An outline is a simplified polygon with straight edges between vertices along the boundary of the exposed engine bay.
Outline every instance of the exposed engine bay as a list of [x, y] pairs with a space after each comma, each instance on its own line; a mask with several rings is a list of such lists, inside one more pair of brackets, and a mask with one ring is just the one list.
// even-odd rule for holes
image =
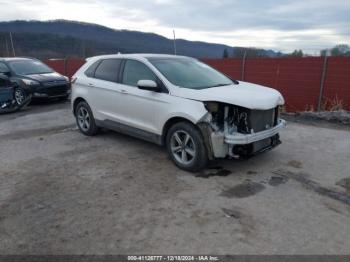
[[[278, 133], [271, 133], [271, 137], [264, 137], [279, 124], [279, 109], [278, 107], [266, 110], [254, 110], [234, 105], [215, 102], [207, 102], [205, 105], [210, 115], [207, 121], [212, 129], [211, 138], [213, 152], [215, 157], [224, 157], [228, 155], [231, 157], [238, 158], [247, 157], [260, 152], [268, 150], [281, 143], [279, 139]], [[238, 141], [237, 144], [227, 143], [227, 140], [238, 138], [252, 137], [259, 134], [266, 134], [261, 140], [250, 143], [245, 143]]]

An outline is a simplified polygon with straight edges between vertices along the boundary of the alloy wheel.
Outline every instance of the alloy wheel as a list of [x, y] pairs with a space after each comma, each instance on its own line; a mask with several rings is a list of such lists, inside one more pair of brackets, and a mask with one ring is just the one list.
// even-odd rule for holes
[[90, 119], [91, 121], [90, 115], [88, 111], [85, 107], [84, 108], [83, 106], [79, 108], [77, 116], [78, 120], [79, 127], [85, 132], [87, 132], [90, 128]]
[[23, 91], [19, 89], [18, 88], [15, 92], [15, 99], [17, 104], [20, 105], [24, 102], [25, 98], [25, 95]]
[[194, 141], [190, 134], [183, 130], [179, 130], [175, 132], [174, 132], [170, 140], [170, 145], [171, 151], [175, 159], [180, 163], [184, 165], [187, 165], [191, 163], [194, 159], [196, 155], [196, 149]]

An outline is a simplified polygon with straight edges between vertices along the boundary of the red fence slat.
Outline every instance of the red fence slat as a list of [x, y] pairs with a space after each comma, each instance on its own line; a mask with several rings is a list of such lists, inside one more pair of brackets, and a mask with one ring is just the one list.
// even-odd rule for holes
[[[286, 110], [291, 112], [302, 111], [312, 108], [316, 109], [319, 96], [320, 88], [324, 59], [323, 57], [306, 57], [304, 58], [262, 58], [246, 59], [244, 73], [244, 81], [250, 82], [274, 88], [280, 91], [284, 96], [286, 103]], [[350, 110], [350, 57], [329, 57], [328, 60], [324, 87], [323, 104], [329, 105], [339, 100], [345, 109]], [[227, 58], [229, 59], [203, 59], [204, 62], [231, 77], [235, 79], [241, 80], [242, 76], [243, 63], [242, 59]], [[56, 71], [70, 77], [86, 62], [82, 59], [62, 59], [60, 60], [46, 60], [45, 62]]]

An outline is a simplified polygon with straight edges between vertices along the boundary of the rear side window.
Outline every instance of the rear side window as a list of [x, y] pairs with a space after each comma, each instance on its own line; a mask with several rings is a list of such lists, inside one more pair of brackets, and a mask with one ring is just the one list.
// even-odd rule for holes
[[138, 80], [152, 80], [156, 82], [157, 82], [157, 77], [147, 66], [140, 62], [135, 60], [127, 60], [125, 63], [125, 67], [124, 67], [122, 83], [126, 85], [135, 86], [136, 88]]
[[94, 78], [95, 76], [95, 78], [107, 81], [116, 82], [118, 81], [118, 77], [120, 65], [121, 63], [121, 59], [105, 59], [107, 60], [102, 60], [102, 61], [98, 66], [95, 72]]
[[100, 60], [96, 62], [91, 65], [90, 66], [85, 72], [85, 75], [89, 77], [92, 77], [93, 78], [95, 74], [96, 69], [100, 62]]

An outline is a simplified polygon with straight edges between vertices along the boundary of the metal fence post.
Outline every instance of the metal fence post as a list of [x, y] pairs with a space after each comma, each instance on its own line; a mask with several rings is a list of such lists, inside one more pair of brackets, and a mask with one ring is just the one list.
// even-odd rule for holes
[[245, 73], [245, 66], [247, 53], [245, 50], [242, 62], [242, 69], [241, 76], [241, 80], [244, 81]]
[[65, 57], [64, 60], [64, 75], [67, 75], [67, 66], [68, 60], [67, 62], [67, 57]]
[[327, 69], [328, 58], [327, 54], [325, 54], [324, 59], [322, 73], [321, 77], [320, 90], [319, 96], [318, 100], [317, 111], [321, 111], [322, 104], [324, 91], [325, 77], [326, 79]]

